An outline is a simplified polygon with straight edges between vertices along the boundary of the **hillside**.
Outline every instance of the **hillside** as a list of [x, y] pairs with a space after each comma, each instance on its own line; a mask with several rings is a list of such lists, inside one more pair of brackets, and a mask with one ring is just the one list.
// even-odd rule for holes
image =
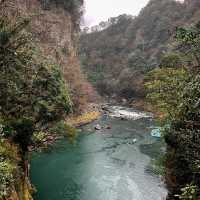
[[75, 1], [53, 0], [33, 0], [29, 1], [23, 0], [4, 0], [0, 2], [0, 74], [0, 167], [0, 199], [21, 200], [32, 200], [31, 196], [34, 190], [29, 180], [29, 161], [28, 161], [30, 146], [35, 145], [39, 139], [41, 144], [41, 137], [47, 142], [48, 137], [53, 139], [51, 127], [58, 127], [57, 123], [62, 123], [64, 134], [70, 134], [74, 129], [64, 123], [66, 118], [74, 110], [76, 114], [80, 114], [85, 108], [92, 97], [94, 91], [92, 87], [86, 80], [81, 70], [77, 54], [77, 50], [80, 18], [82, 14], [82, 0]]
[[151, 0], [147, 5], [140, 13], [137, 17], [127, 15], [123, 15], [110, 19], [106, 22], [101, 22], [98, 26], [92, 27], [90, 31], [85, 28], [81, 36], [80, 43], [80, 56], [83, 69], [88, 75], [88, 80], [91, 81], [98, 90], [101, 95], [115, 96], [119, 96], [127, 98], [137, 97], [141, 97], [144, 95], [143, 82], [144, 76], [146, 73], [160, 64], [162, 56], [168, 54], [173, 48], [172, 40], [176, 26], [188, 25], [199, 20], [200, 12], [200, 2], [197, 0], [186, 0], [182, 3], [172, 0]]
[[80, 69], [79, 60], [77, 56], [77, 47], [78, 43], [80, 18], [82, 14], [82, 6], [83, 2], [82, 0], [76, 1], [71, 1], [53, 0], [49, 1], [43, 0], [33, 0], [29, 1], [19, 0], [16, 1], [7, 1], [7, 11], [11, 17], [19, 13], [20, 16], [24, 17], [31, 18], [30, 23], [29, 29], [35, 41], [34, 42], [38, 45], [40, 49], [44, 54], [44, 55], [52, 60], [60, 66], [61, 66], [66, 82], [70, 90], [70, 92], [74, 106], [74, 111], [80, 111], [84, 109], [88, 101], [92, 99], [93, 89], [91, 86], [86, 80], [83, 74]]
[[[108, 200], [126, 200], [130, 199], [145, 200], [178, 200], [182, 199], [200, 200], [200, 20], [200, 0], [186, 0], [182, 3], [178, 0], [150, 0], [137, 17], [125, 14], [109, 19], [90, 29], [86, 27], [80, 35], [80, 23], [84, 8], [84, 0], [0, 0], [0, 200], [71, 200]], [[128, 6], [133, 4], [122, 1], [117, 7]], [[100, 99], [94, 87], [96, 87], [101, 95], [108, 98]], [[144, 112], [136, 108], [143, 104]], [[102, 103], [98, 100], [105, 99], [109, 102]], [[99, 0], [91, 0], [96, 5]], [[136, 7], [140, 0], [134, 2]], [[103, 9], [105, 4], [100, 2]]]

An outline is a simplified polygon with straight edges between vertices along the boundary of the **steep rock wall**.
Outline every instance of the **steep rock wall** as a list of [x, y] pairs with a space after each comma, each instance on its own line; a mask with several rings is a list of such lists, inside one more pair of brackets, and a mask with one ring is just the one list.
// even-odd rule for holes
[[44, 6], [44, 1], [40, 0], [11, 0], [13, 1], [8, 1], [7, 8], [13, 17], [17, 12], [21, 16], [31, 18], [30, 27], [29, 31], [32, 33], [36, 42], [46, 57], [48, 57], [56, 63], [61, 66], [66, 81], [70, 90], [72, 99], [74, 104], [75, 111], [79, 111], [83, 110], [85, 106], [92, 96], [93, 90], [90, 84], [85, 80], [84, 76], [81, 71], [79, 61], [77, 57], [77, 48], [79, 33], [79, 22], [81, 14], [81, 7], [74, 10], [71, 9], [67, 10], [62, 4], [58, 5], [55, 4], [54, 1], [47, 1], [49, 2], [47, 7]]

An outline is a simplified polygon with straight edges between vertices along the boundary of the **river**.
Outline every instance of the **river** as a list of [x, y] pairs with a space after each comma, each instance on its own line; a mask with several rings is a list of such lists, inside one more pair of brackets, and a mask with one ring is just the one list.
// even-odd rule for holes
[[[161, 180], [160, 176], [153, 170], [151, 160], [163, 152], [163, 145], [161, 139], [150, 136], [151, 129], [154, 124], [152, 117], [146, 113], [142, 113], [138, 111], [121, 107], [112, 107], [112, 112], [109, 117], [107, 114], [97, 121], [85, 126], [80, 130], [78, 138], [73, 144], [65, 140], [58, 141], [54, 146], [43, 152], [33, 153], [31, 161], [31, 179], [37, 190], [37, 192], [34, 198], [36, 200], [164, 200], [166, 196], [167, 192], [164, 185]], [[103, 128], [98, 131], [93, 129], [97, 123]], [[127, 120], [121, 120], [122, 115], [127, 116]], [[106, 129], [108, 125], [112, 129]]]

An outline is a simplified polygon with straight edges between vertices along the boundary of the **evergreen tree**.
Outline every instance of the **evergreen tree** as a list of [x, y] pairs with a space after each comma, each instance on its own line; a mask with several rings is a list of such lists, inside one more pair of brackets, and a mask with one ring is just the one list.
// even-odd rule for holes
[[[163, 68], [152, 71], [149, 76], [146, 86], [149, 92], [148, 96], [157, 109], [163, 114], [164, 118], [162, 119], [164, 124], [168, 124], [168, 128], [164, 132], [165, 140], [167, 144], [166, 167], [166, 180], [169, 191], [168, 199], [172, 200], [177, 199], [187, 199], [198, 200], [200, 196], [200, 130], [200, 75], [198, 67], [193, 69], [194, 70], [180, 68], [176, 67], [177, 68]], [[177, 31], [176, 37], [180, 45], [187, 50], [189, 58], [195, 58], [199, 57], [199, 38], [200, 34], [199, 30], [200, 30], [198, 25], [189, 29], [179, 28]], [[193, 57], [190, 55], [196, 55]]]

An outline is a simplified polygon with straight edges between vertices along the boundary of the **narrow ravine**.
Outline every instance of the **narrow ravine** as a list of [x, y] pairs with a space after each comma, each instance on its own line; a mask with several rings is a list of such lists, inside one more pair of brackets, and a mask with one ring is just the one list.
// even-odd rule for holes
[[[31, 163], [31, 177], [33, 184], [37, 187], [37, 192], [35, 196], [35, 200], [123, 200], [163, 200], [166, 196], [166, 190], [160, 176], [151, 170], [151, 155], [159, 154], [162, 148], [161, 140], [157, 138], [153, 138], [150, 134], [151, 128], [154, 124], [152, 117], [146, 113], [142, 113], [133, 110], [116, 107], [112, 107], [112, 111], [111, 116], [103, 116], [100, 120], [93, 123], [82, 128], [76, 142], [72, 144], [64, 140], [57, 142], [53, 148], [41, 153], [33, 153]], [[127, 115], [129, 119], [122, 120], [119, 116], [115, 117], [119, 110], [123, 114]], [[97, 123], [103, 128], [98, 131], [93, 129]], [[107, 129], [108, 125], [111, 129]]]

